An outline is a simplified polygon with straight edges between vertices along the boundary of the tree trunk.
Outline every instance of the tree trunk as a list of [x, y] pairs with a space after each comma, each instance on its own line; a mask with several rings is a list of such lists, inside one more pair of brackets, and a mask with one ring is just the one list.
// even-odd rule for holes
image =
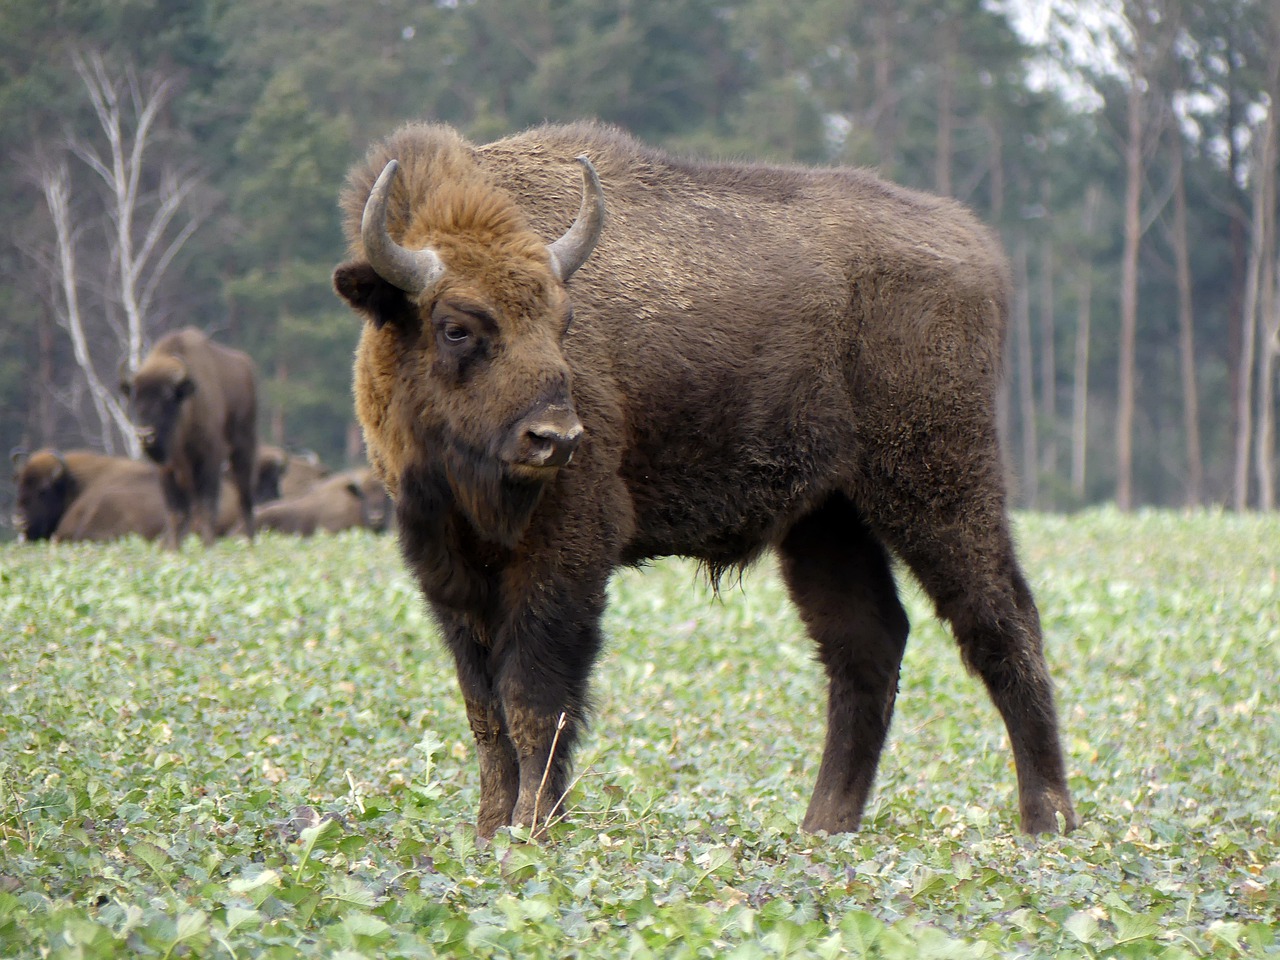
[[141, 446], [127, 414], [115, 391], [102, 382], [93, 363], [89, 341], [83, 321], [79, 298], [80, 279], [77, 268], [75, 234], [71, 222], [69, 181], [67, 169], [63, 166], [44, 173], [41, 184], [54, 226], [57, 245], [58, 279], [62, 296], [60, 319], [71, 340], [76, 363], [87, 386], [96, 415], [101, 447], [107, 454], [114, 454], [116, 447], [115, 434], [119, 433], [130, 457], [141, 457]]
[[1140, 76], [1131, 76], [1127, 99], [1127, 134], [1125, 146], [1126, 184], [1120, 301], [1121, 306], [1116, 434], [1116, 504], [1122, 510], [1128, 511], [1133, 508], [1132, 448], [1135, 401], [1138, 258], [1141, 235], [1140, 205], [1142, 181], [1143, 94]]
[[[1276, 505], [1275, 476], [1275, 387], [1276, 359], [1280, 351], [1280, 231], [1277, 227], [1277, 177], [1280, 172], [1280, 90], [1280, 59], [1273, 55], [1268, 62], [1267, 89], [1269, 105], [1265, 123], [1264, 161], [1259, 167], [1258, 173], [1266, 222], [1264, 231], [1265, 239], [1259, 316], [1257, 430], [1255, 441], [1255, 464], [1259, 490], [1259, 507], [1272, 511]], [[1264, 48], [1274, 51], [1280, 42], [1280, 9], [1273, 2], [1267, 23]]]
[[1245, 369], [1243, 320], [1246, 314], [1245, 291], [1248, 284], [1248, 216], [1247, 199], [1240, 185], [1244, 182], [1245, 160], [1237, 132], [1241, 125], [1240, 62], [1243, 58], [1234, 45], [1234, 32], [1228, 32], [1228, 49], [1223, 53], [1227, 71], [1225, 139], [1227, 151], [1226, 189], [1229, 220], [1228, 236], [1231, 255], [1230, 290], [1227, 307], [1227, 375], [1231, 400], [1229, 430], [1238, 443], [1243, 421], [1247, 420], [1247, 410], [1241, 407], [1241, 396], [1247, 398], [1248, 390], [1242, 388], [1241, 380]]
[[1077, 503], [1083, 503], [1086, 491], [1088, 387], [1092, 281], [1092, 244], [1101, 197], [1101, 188], [1094, 182], [1086, 190], [1082, 227], [1084, 251], [1078, 258], [1077, 315], [1073, 384], [1071, 490]]
[[[1233, 480], [1233, 508], [1238, 511], [1247, 510], [1249, 503], [1249, 480], [1250, 443], [1253, 430], [1252, 413], [1250, 402], [1253, 392], [1253, 376], [1256, 353], [1256, 341], [1265, 239], [1264, 197], [1259, 181], [1255, 179], [1249, 250], [1243, 299], [1241, 330], [1242, 338], [1235, 404], [1238, 413], [1236, 427]], [[1270, 145], [1270, 136], [1263, 136], [1258, 158], [1259, 166], [1266, 160]]]
[[54, 346], [54, 322], [46, 316], [41, 318], [38, 333], [38, 378], [36, 402], [37, 418], [37, 429], [40, 442], [47, 445], [54, 443], [55, 424], [54, 411], [55, 375]]
[[[1042, 443], [1041, 470], [1043, 477], [1052, 480], [1058, 474], [1057, 414], [1056, 405], [1057, 379], [1053, 273], [1054, 269], [1054, 254], [1050, 210], [1050, 196], [1049, 181], [1044, 180], [1041, 188], [1042, 204], [1046, 211], [1046, 229], [1041, 240], [1040, 299], [1039, 318], [1040, 322], [1041, 416], [1045, 429], [1045, 438]], [[1052, 484], [1042, 499], [1042, 507], [1052, 510], [1055, 506]]]
[[1034, 385], [1034, 368], [1029, 305], [1027, 256], [1023, 237], [1015, 246], [1014, 260], [1015, 282], [1014, 315], [1014, 330], [1018, 391], [1018, 408], [1021, 431], [1021, 480], [1023, 506], [1029, 509], [1037, 509], [1039, 492], [1037, 422]]
[[1183, 154], [1184, 145], [1181, 136], [1176, 132], [1172, 139], [1174, 146], [1174, 222], [1172, 235], [1178, 298], [1180, 360], [1183, 402], [1184, 428], [1187, 462], [1186, 504], [1191, 507], [1199, 505], [1203, 499], [1203, 464], [1199, 423], [1198, 394], [1196, 374], [1192, 277], [1189, 257], [1187, 211]]
[[[270, 430], [271, 442], [278, 446], [285, 447], [285, 425], [283, 403], [276, 403], [272, 408], [270, 416]], [[288, 363], [283, 360], [277, 360], [275, 371], [275, 380], [282, 385], [287, 384], [289, 377]]]
[[896, 12], [896, 4], [890, 1], [879, 3], [871, 21], [870, 28], [873, 35], [873, 87], [875, 100], [872, 115], [872, 126], [876, 142], [879, 166], [886, 175], [891, 175], [896, 149], [896, 91], [892, 88], [893, 46], [892, 26]]
[[941, 47], [938, 66], [939, 72], [935, 164], [935, 191], [942, 196], [952, 196], [952, 166], [954, 118], [954, 95], [956, 78], [954, 24], [944, 21], [941, 32]]
[[1277, 353], [1280, 349], [1280, 314], [1277, 310], [1280, 292], [1277, 288], [1278, 265], [1275, 256], [1275, 234], [1273, 229], [1270, 253], [1265, 265], [1259, 308], [1258, 377], [1256, 431], [1254, 446], [1255, 469], [1258, 487], [1258, 505], [1260, 509], [1270, 511], [1276, 508], [1274, 464], [1276, 451], [1275, 442], [1275, 378]]

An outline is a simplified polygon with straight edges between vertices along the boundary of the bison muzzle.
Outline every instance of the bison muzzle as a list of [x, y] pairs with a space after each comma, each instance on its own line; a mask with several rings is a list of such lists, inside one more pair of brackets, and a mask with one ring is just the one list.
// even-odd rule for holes
[[334, 271], [335, 290], [365, 320], [355, 360], [355, 402], [372, 462], [394, 498], [400, 544], [454, 658], [480, 764], [479, 834], [522, 823], [540, 834], [568, 786], [571, 752], [588, 712], [588, 678], [602, 642], [600, 621], [611, 571], [667, 554], [697, 558], [715, 579], [772, 549], [829, 679], [826, 742], [803, 829], [833, 832], [858, 828], [892, 716], [909, 624], [896, 590], [891, 558], [897, 557], [926, 590], [1003, 717], [1016, 763], [1023, 830], [1042, 833], [1075, 826], [1038, 614], [1012, 545], [996, 426], [996, 401], [1010, 288], [1006, 262], [991, 234], [958, 204], [886, 183], [863, 171], [702, 163], [675, 159], [600, 125], [545, 126], [489, 145], [473, 146], [448, 127], [411, 124], [375, 146], [351, 172], [341, 201], [351, 258]]

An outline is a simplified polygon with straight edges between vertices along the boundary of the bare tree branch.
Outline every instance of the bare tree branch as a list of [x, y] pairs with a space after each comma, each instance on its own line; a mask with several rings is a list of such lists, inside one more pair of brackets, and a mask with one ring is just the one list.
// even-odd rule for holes
[[41, 186], [55, 229], [62, 300], [57, 317], [70, 336], [76, 361], [84, 377], [98, 420], [104, 449], [109, 453], [116, 451], [112, 425], [123, 439], [130, 455], [136, 458], [141, 455], [141, 448], [126, 412], [113, 392], [102, 383], [93, 364], [81, 312], [77, 279], [75, 232], [71, 225], [69, 177], [65, 162], [42, 174]]

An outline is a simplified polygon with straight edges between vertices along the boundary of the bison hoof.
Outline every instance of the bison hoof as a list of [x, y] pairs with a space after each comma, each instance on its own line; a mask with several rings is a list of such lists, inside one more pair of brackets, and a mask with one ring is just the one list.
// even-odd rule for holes
[[1059, 835], [1068, 833], [1078, 827], [1079, 821], [1069, 797], [1064, 793], [1052, 791], [1023, 803], [1021, 813], [1021, 824], [1023, 832], [1030, 835], [1049, 834]]

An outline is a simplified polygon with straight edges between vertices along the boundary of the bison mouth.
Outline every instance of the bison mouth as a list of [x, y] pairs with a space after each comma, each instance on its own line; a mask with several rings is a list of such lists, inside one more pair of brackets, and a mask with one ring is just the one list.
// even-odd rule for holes
[[500, 456], [456, 440], [436, 447], [443, 453], [438, 467], [440, 478], [448, 491], [448, 498], [482, 539], [509, 547], [515, 546], [527, 529], [533, 511], [557, 469], [549, 464], [510, 463]]
[[56, 520], [52, 522], [38, 513], [34, 519], [27, 514], [19, 513], [13, 516], [12, 521], [20, 542], [27, 542], [51, 539], [57, 525]]
[[584, 436], [584, 430], [571, 402], [566, 399], [543, 403], [532, 413], [522, 418], [506, 431], [505, 438], [496, 451], [498, 457], [514, 478], [540, 481], [546, 479], [549, 471], [553, 471], [570, 463]]

